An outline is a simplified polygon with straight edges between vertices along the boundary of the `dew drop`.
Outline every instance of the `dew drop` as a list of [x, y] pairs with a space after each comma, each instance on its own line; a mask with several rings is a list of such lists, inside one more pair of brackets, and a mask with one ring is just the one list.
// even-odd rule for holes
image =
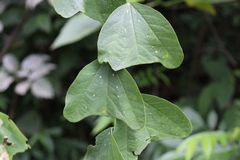
[[154, 46], [151, 47], [154, 48]]
[[152, 116], [155, 118], [157, 116]]
[[150, 36], [146, 35], [147, 38]]
[[125, 48], [122, 48], [122, 50], [125, 50]]
[[114, 74], [111, 75], [114, 76]]
[[102, 76], [99, 76], [99, 78], [102, 78]]
[[124, 37], [124, 41], [126, 38], [127, 37]]
[[127, 30], [125, 27], [124, 31], [126, 32]]
[[118, 86], [115, 87], [118, 88]]
[[150, 114], [152, 114], [151, 111]]
[[95, 97], [95, 94], [93, 94], [93, 97]]
[[89, 107], [84, 107], [87, 109]]
[[123, 111], [124, 114], [127, 112]]
[[128, 9], [126, 11], [128, 14]]
[[137, 21], [140, 22], [140, 20]]
[[161, 126], [164, 127], [164, 125]]
[[158, 51], [155, 51], [155, 53], [158, 53]]
[[118, 95], [117, 97], [119, 98], [121, 96]]

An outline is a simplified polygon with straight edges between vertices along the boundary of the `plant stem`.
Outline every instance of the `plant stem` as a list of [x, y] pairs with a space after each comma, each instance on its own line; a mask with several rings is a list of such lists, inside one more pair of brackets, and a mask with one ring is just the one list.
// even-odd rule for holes
[[9, 111], [9, 118], [12, 119], [14, 118], [15, 114], [16, 105], [18, 100], [18, 96], [13, 90], [13, 94], [10, 106]]
[[230, 52], [225, 46], [217, 31], [217, 30], [214, 25], [210, 17], [208, 16], [210, 15], [204, 14], [205, 16], [205, 18], [209, 26], [214, 37], [216, 41], [219, 46], [219, 47], [225, 55], [232, 65], [232, 66], [236, 67], [238, 63], [237, 62], [234, 58]]
[[30, 15], [30, 12], [28, 11], [21, 20], [19, 24], [13, 29], [11, 33], [6, 39], [6, 40], [5, 44], [4, 44], [2, 49], [0, 53], [0, 64], [2, 63], [2, 59], [4, 55], [8, 50], [17, 34], [18, 34], [23, 25]]

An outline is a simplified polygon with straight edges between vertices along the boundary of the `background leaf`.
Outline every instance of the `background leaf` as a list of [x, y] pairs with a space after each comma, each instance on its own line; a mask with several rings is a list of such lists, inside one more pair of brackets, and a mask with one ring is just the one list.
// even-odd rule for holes
[[15, 56], [11, 54], [5, 54], [3, 57], [2, 63], [4, 67], [7, 71], [11, 73], [15, 73], [19, 68], [19, 63]]
[[14, 80], [14, 78], [13, 77], [8, 75], [7, 73], [3, 72], [0, 71], [0, 90], [1, 92], [6, 90]]
[[52, 45], [51, 44], [51, 49], [55, 49], [60, 47], [77, 41], [80, 40], [85, 37], [88, 36], [93, 33], [99, 29], [101, 25], [99, 22], [92, 19], [88, 17], [82, 13], [78, 14], [67, 21], [61, 30], [60, 33], [54, 41]]
[[213, 15], [217, 14], [216, 13], [216, 11], [214, 7], [211, 3], [210, 0], [185, 0], [186, 2], [190, 7], [194, 7], [198, 9], [209, 13]]
[[157, 11], [149, 7], [136, 3], [127, 3], [119, 7], [112, 13], [106, 22], [103, 26], [100, 33], [98, 43], [98, 59], [100, 63], [108, 62], [114, 70], [119, 70], [131, 66], [141, 64], [153, 63], [158, 62], [162, 63], [165, 67], [170, 68], [174, 68], [178, 67], [181, 63], [183, 59], [183, 55], [182, 50], [175, 33], [168, 21]]
[[22, 95], [22, 96], [26, 94], [30, 87], [32, 83], [31, 81], [27, 80], [20, 82], [16, 85], [14, 90], [16, 94], [21, 95]]
[[[30, 147], [30, 146], [26, 144], [27, 139], [26, 138], [19, 130], [12, 120], [10, 120], [8, 116], [0, 112], [0, 139], [2, 143], [1, 142], [0, 148], [1, 146], [0, 150], [4, 148], [4, 150], [6, 150], [10, 158], [12, 158], [16, 153], [23, 152]], [[0, 155], [1, 158], [3, 156], [1, 155]]]
[[39, 98], [41, 98], [52, 99], [54, 96], [54, 90], [52, 85], [46, 78], [43, 78], [39, 79], [33, 82], [32, 86], [31, 87], [31, 91], [33, 95]]
[[68, 120], [72, 122], [76, 122], [82, 120], [82, 119], [91, 115], [99, 115], [108, 116], [120, 119], [124, 121], [128, 126], [134, 129], [139, 129], [144, 126], [145, 120], [145, 112], [143, 100], [141, 95], [135, 82], [130, 75], [126, 70], [122, 70], [118, 72], [113, 71], [108, 64], [104, 64], [100, 65], [97, 61], [94, 61], [82, 69], [70, 87], [67, 93], [66, 98], [66, 105], [64, 109], [64, 115]]

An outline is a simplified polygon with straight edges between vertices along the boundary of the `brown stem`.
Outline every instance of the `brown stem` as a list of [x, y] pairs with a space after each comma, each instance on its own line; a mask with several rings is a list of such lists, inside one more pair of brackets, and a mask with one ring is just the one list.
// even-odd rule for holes
[[0, 53], [0, 64], [2, 63], [2, 59], [4, 55], [8, 50], [14, 39], [19, 32], [23, 25], [30, 15], [30, 11], [28, 11], [21, 20], [20, 22], [13, 30], [6, 40], [6, 41]]
[[[197, 73], [196, 71], [198, 71], [200, 55], [201, 51], [201, 49], [206, 33], [206, 26], [203, 20], [202, 21], [203, 21], [200, 28], [198, 32], [197, 40], [198, 40], [194, 47], [192, 60], [190, 64], [190, 68], [188, 76], [189, 81], [188, 79], [189, 84], [188, 87], [189, 88], [187, 92], [188, 95], [192, 95], [194, 91], [194, 87], [192, 86], [194, 86], [196, 82], [193, 81], [195, 81], [194, 79]], [[203, 17], [201, 18], [203, 19]]]
[[18, 99], [18, 95], [13, 91], [13, 96], [12, 97], [10, 106], [9, 111], [9, 118], [12, 119], [14, 118], [15, 114], [16, 107]]
[[236, 67], [238, 63], [237, 62], [234, 58], [230, 52], [225, 46], [217, 31], [217, 30], [214, 25], [210, 17], [208, 16], [210, 15], [204, 14], [208, 24], [215, 39], [218, 45], [225, 55], [229, 61], [232, 65], [232, 66]]

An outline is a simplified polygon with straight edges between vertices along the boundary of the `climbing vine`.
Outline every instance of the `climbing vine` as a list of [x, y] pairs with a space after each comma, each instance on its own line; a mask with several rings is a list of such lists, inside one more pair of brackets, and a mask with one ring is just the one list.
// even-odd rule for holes
[[161, 13], [143, 4], [121, 0], [71, 0], [67, 1], [63, 0], [54, 0], [54, 6], [56, 11], [61, 15], [66, 18], [70, 17], [80, 11], [87, 16], [100, 22], [102, 25], [98, 40], [98, 58], [83, 68], [69, 88], [66, 97], [66, 105], [63, 113], [65, 118], [72, 122], [77, 122], [91, 115], [106, 116], [111, 117], [116, 119], [113, 127], [106, 129], [97, 136], [95, 146], [89, 145], [84, 159], [96, 159], [100, 160], [113, 159], [123, 160], [128, 159], [136, 159], [150, 142], [156, 141], [167, 138], [172, 138], [185, 137], [191, 133], [191, 124], [189, 120], [181, 110], [175, 105], [164, 99], [154, 96], [140, 93], [136, 83], [126, 68], [136, 65], [155, 63], [160, 63], [167, 68], [176, 68], [182, 63], [183, 57], [182, 50], [175, 33], [171, 26]]

